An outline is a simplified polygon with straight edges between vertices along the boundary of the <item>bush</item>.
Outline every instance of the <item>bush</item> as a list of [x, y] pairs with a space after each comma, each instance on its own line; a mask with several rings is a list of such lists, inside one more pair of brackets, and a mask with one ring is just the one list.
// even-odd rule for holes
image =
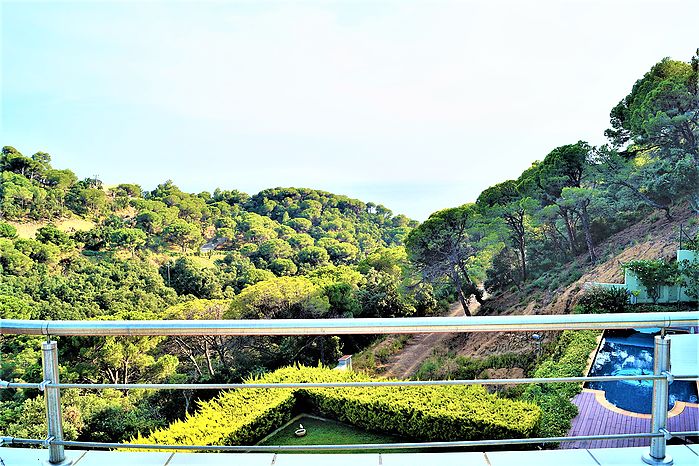
[[629, 292], [624, 288], [608, 288], [599, 286], [595, 286], [584, 291], [578, 301], [578, 304], [580, 313], [592, 314], [607, 313], [621, 313], [626, 312], [630, 309], [629, 298]]
[[[529, 385], [525, 391], [523, 399], [534, 402], [543, 410], [537, 428], [537, 436], [546, 437], [564, 436], [571, 427], [570, 421], [578, 414], [577, 407], [571, 403], [570, 399], [581, 391], [581, 385], [574, 383], [549, 383]], [[583, 376], [589, 356], [597, 345], [598, 331], [564, 331], [550, 357], [541, 363], [534, 373], [533, 377], [538, 378], [571, 377]]]
[[[198, 412], [146, 437], [137, 436], [132, 442], [151, 444], [228, 445], [241, 445], [252, 444], [290, 419], [298, 402], [322, 414], [372, 430], [403, 435], [411, 438], [427, 440], [443, 440], [524, 437], [532, 434], [540, 415], [540, 410], [532, 403], [502, 399], [486, 392], [482, 386], [440, 386], [436, 387], [382, 387], [333, 389], [319, 388], [297, 389], [249, 389], [224, 392], [211, 401], [202, 403]], [[357, 373], [299, 366], [283, 368], [252, 381], [254, 383], [357, 381], [371, 381], [369, 377]]]
[[17, 237], [17, 232], [16, 228], [12, 225], [8, 223], [2, 222], [0, 222], [0, 238], [6, 238], [13, 239]]
[[632, 261], [623, 265], [624, 269], [633, 272], [638, 278], [641, 283], [646, 289], [648, 296], [652, 299], [654, 304], [657, 304], [660, 292], [660, 287], [666, 285], [672, 285], [677, 282], [679, 269], [677, 262], [669, 262], [661, 259], [655, 260], [638, 260]]
[[94, 412], [86, 419], [80, 440], [103, 442], [125, 441], [141, 432], [147, 433], [167, 425], [164, 415], [158, 407], [151, 405], [147, 402], [142, 402], [133, 407], [111, 404], [101, 410]]
[[301, 392], [308, 397], [312, 406], [320, 413], [371, 430], [393, 433], [415, 439], [435, 441], [493, 439], [531, 436], [539, 416], [539, 411], [534, 405], [502, 399], [489, 393], [481, 386], [434, 386], [430, 387], [387, 387], [335, 389], [309, 389]]
[[497, 355], [493, 355], [480, 359], [456, 356], [452, 353], [444, 355], [434, 355], [421, 364], [415, 375], [414, 379], [421, 380], [454, 379], [467, 379], [486, 378], [488, 369], [510, 368], [517, 367], [524, 369], [525, 373], [529, 371], [534, 361], [532, 354], [508, 353]]
[[692, 238], [690, 237], [686, 242], [683, 248], [684, 249], [698, 251], [699, 253], [699, 232]]
[[176, 421], [164, 429], [155, 431], [145, 438], [138, 434], [132, 443], [147, 444], [218, 445], [239, 445], [253, 443], [290, 420], [295, 400], [292, 390], [282, 389], [247, 389], [227, 392], [210, 401], [201, 403], [198, 412], [193, 415], [189, 415], [182, 421]]

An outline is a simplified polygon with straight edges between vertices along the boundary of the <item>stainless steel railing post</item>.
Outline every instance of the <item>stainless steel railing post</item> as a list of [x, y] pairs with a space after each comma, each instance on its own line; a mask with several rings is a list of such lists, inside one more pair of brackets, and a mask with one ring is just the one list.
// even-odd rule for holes
[[[65, 458], [64, 446], [50, 443], [51, 440], [58, 441], [63, 441], [63, 434], [62, 413], [60, 393], [60, 389], [56, 387], [44, 386], [44, 394], [46, 402], [49, 447], [49, 457], [48, 464], [55, 466], [59, 465], [67, 466], [73, 463]], [[53, 384], [59, 383], [59, 371], [57, 345], [57, 341], [48, 341], [42, 343], [42, 361], [44, 381]]]
[[[670, 362], [670, 340], [661, 335], [657, 335], [654, 340], [654, 375], [667, 375], [662, 379], [657, 379], [653, 381], [652, 415], [652, 433], [657, 433], [668, 434], [667, 427], [669, 392]], [[643, 455], [642, 458], [645, 463], [653, 465], [667, 465], [674, 464], [671, 456], [666, 454], [666, 446], [667, 436], [657, 437], [652, 438], [649, 452]]]

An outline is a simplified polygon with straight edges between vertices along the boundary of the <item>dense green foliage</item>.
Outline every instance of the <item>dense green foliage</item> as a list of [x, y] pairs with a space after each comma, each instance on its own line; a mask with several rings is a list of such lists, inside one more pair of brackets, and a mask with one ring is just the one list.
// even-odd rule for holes
[[[149, 192], [129, 183], [106, 189], [98, 179], [79, 180], [71, 171], [53, 169], [50, 156], [44, 152], [27, 157], [8, 145], [0, 156], [0, 317], [24, 319], [148, 319], [297, 318], [423, 315], [435, 312], [441, 306], [431, 287], [420, 286], [420, 293], [410, 294], [411, 272], [400, 241], [415, 223], [404, 216], [395, 216], [385, 207], [319, 191], [295, 188], [267, 190], [252, 197], [234, 190], [188, 195], [168, 180]], [[371, 339], [351, 337], [230, 338], [221, 337], [61, 339], [59, 346], [64, 380], [92, 382], [233, 381], [295, 362], [312, 364], [335, 361], [343, 347], [352, 352]], [[191, 408], [193, 393], [177, 393], [170, 405], [157, 396], [137, 397], [133, 394], [99, 411], [104, 418], [119, 419], [113, 440], [122, 439], [137, 428], [145, 432], [167, 420], [181, 417]], [[40, 344], [35, 338], [0, 337], [0, 377], [5, 380], [40, 381]], [[5, 391], [0, 396], [9, 429], [38, 429], [42, 418], [23, 419], [17, 414], [39, 402], [34, 392], [20, 391], [15, 394]], [[62, 223], [76, 219], [91, 219], [94, 228], [67, 232]], [[73, 430], [75, 437], [101, 432], [88, 422], [80, 421]], [[76, 405], [72, 408], [80, 419], [91, 416], [95, 408]], [[30, 221], [39, 226], [33, 238], [17, 229]], [[154, 412], [150, 425], [139, 413]]]
[[526, 373], [534, 366], [534, 353], [525, 354], [509, 353], [492, 355], [481, 359], [455, 355], [452, 351], [445, 354], [436, 354], [425, 360], [413, 377], [418, 380], [468, 379], [481, 379], [488, 378], [488, 370], [491, 369], [519, 367]]
[[[173, 422], [166, 429], [154, 431], [149, 437], [136, 436], [133, 443], [146, 444], [225, 445], [240, 445], [251, 444], [285, 423], [292, 417], [292, 411], [296, 400], [291, 390], [249, 389], [224, 394], [213, 400], [201, 404], [195, 415], [187, 415], [186, 420]], [[235, 397], [229, 394], [235, 392]]]
[[647, 293], [656, 305], [660, 292], [660, 287], [675, 284], [679, 277], [678, 263], [671, 262], [661, 259], [649, 260], [639, 260], [631, 261], [623, 265], [624, 268], [634, 273], [646, 290]]
[[[325, 263], [355, 263], [362, 256], [384, 247], [400, 245], [404, 236], [417, 223], [402, 215], [395, 216], [383, 206], [317, 190], [293, 188], [268, 189], [251, 197], [243, 193], [217, 189], [212, 193], [187, 194], [169, 180], [148, 192], [133, 184], [122, 184], [107, 190], [98, 179], [79, 180], [70, 170], [57, 170], [51, 167], [49, 154], [40, 152], [28, 158], [12, 147], [5, 146], [0, 157], [1, 176], [0, 185], [0, 218], [7, 220], [56, 220], [75, 214], [103, 220], [100, 228], [79, 238], [91, 250], [104, 250], [110, 247], [138, 249], [147, 243], [150, 248], [179, 247], [182, 252], [200, 247], [205, 238], [220, 238], [219, 248], [238, 251], [247, 246], [245, 254], [260, 268], [266, 268], [273, 259], [291, 259], [299, 265], [303, 263], [313, 266]], [[306, 248], [314, 248], [301, 253]]]
[[679, 265], [680, 277], [680, 283], [687, 295], [695, 299], [699, 300], [699, 259], [692, 260], [694, 261], [686, 260], [681, 261]]
[[477, 287], [469, 271], [469, 265], [476, 261], [479, 253], [484, 254], [496, 240], [488, 229], [484, 226], [482, 217], [474, 206], [463, 206], [458, 208], [446, 209], [432, 214], [429, 219], [408, 234], [406, 241], [406, 248], [410, 259], [430, 282], [434, 283], [446, 278], [452, 283], [466, 315], [470, 315], [467, 300], [473, 294], [480, 302], [482, 293]]
[[630, 294], [625, 288], [609, 288], [596, 286], [585, 290], [579, 298], [576, 311], [583, 313], [620, 313], [627, 312], [630, 308], [629, 302]]
[[444, 441], [457, 439], [468, 440], [526, 437], [532, 434], [539, 417], [539, 409], [533, 404], [502, 399], [490, 394], [481, 386], [424, 387], [355, 389], [338, 390], [334, 389], [309, 389], [304, 394], [319, 413], [368, 429], [399, 434], [406, 437], [423, 440]]
[[687, 295], [699, 301], [699, 231], [692, 237], [690, 237], [683, 247], [688, 250], [693, 250], [696, 254], [694, 260], [682, 260], [678, 265], [680, 279], [679, 283], [684, 289]]
[[[62, 390], [63, 417], [64, 435], [67, 440], [88, 440], [105, 442], [126, 441], [141, 432], [146, 432], [168, 425], [164, 406], [143, 397], [143, 393], [132, 393], [128, 396], [112, 390], [105, 390], [98, 393], [82, 393], [75, 389]], [[45, 438], [47, 428], [46, 424], [45, 403], [43, 397], [26, 398], [21, 404], [3, 403], [0, 412], [0, 423], [3, 427], [3, 435], [25, 438]]]
[[[542, 410], [541, 418], [537, 428], [537, 436], [544, 437], [550, 437], [565, 436], [570, 428], [570, 422], [577, 414], [577, 407], [569, 400], [582, 390], [580, 384], [572, 383], [548, 383], [528, 386], [523, 398], [536, 403]], [[597, 345], [598, 332], [592, 331], [565, 331], [560, 338], [550, 356], [539, 364], [532, 377], [538, 378], [573, 377], [584, 376], [590, 355]]]
[[[71, 171], [53, 169], [50, 156], [44, 152], [27, 157], [8, 145], [0, 156], [0, 318], [37, 319], [172, 319], [378, 317], [432, 314], [445, 305], [449, 296], [422, 284], [412, 293], [414, 279], [400, 242], [416, 223], [381, 206], [315, 190], [294, 188], [267, 190], [251, 197], [236, 191], [189, 194], [168, 181], [147, 192], [132, 183], [107, 188], [97, 179], [78, 180]], [[59, 345], [63, 380], [99, 382], [235, 381], [291, 363], [332, 363], [345, 350], [352, 352], [371, 341], [371, 337], [316, 337], [271, 338], [217, 337], [132, 338], [62, 338]], [[159, 396], [137, 396], [133, 393], [98, 410], [87, 397], [86, 406], [75, 404], [70, 407], [81, 421], [71, 427], [74, 436], [103, 435], [91, 422], [93, 411], [114, 422], [113, 441], [140, 430], [144, 432], [185, 415], [193, 406], [193, 392], [176, 392], [169, 403]], [[5, 380], [40, 381], [40, 344], [36, 339], [0, 337], [0, 377]], [[41, 417], [23, 419], [17, 414], [39, 405], [36, 393], [29, 391], [0, 393], [0, 412], [5, 412], [9, 430], [40, 431]], [[21, 228], [27, 223], [37, 226], [33, 239]], [[94, 227], [73, 231], [61, 225], [90, 225]], [[153, 422], [146, 421], [145, 413], [152, 413]]]
[[[202, 404], [196, 413], [146, 437], [138, 436], [133, 443], [148, 443], [216, 445], [228, 445], [251, 444], [290, 419], [297, 403], [327, 416], [374, 431], [398, 434], [414, 439], [433, 440], [499, 438], [523, 437], [531, 434], [539, 418], [539, 409], [533, 404], [502, 399], [488, 393], [481, 386], [442, 386], [438, 387], [394, 387], [329, 389], [325, 388], [289, 389], [249, 389], [224, 392], [215, 399]], [[367, 381], [368, 377], [352, 372], [298, 366], [280, 369], [253, 381], [258, 383], [354, 381]]]
[[610, 162], [608, 166], [613, 175], [612, 182], [652, 207], [664, 210], [669, 217], [672, 200], [678, 196], [687, 196], [695, 210], [699, 211], [699, 114], [699, 83], [698, 78], [699, 56], [694, 56], [690, 64], [665, 58], [652, 67], [650, 71], [635, 83], [630, 93], [611, 112], [612, 127], [606, 133], [615, 147], [626, 147], [626, 151], [619, 154], [624, 158], [630, 158], [632, 165], [628, 167], [612, 155], [605, 153]]

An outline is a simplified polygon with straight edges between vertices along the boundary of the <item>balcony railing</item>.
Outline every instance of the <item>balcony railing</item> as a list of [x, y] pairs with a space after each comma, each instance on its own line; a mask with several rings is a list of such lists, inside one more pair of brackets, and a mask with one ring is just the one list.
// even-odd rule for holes
[[[674, 380], [699, 380], [699, 367], [690, 374], [672, 374], [670, 364], [670, 339], [665, 337], [665, 329], [672, 327], [699, 327], [699, 312], [665, 313], [586, 315], [500, 316], [370, 319], [229, 320], [167, 321], [35, 321], [0, 319], [0, 335], [46, 335], [48, 340], [42, 344], [43, 380], [36, 383], [0, 382], [0, 389], [37, 389], [43, 391], [46, 402], [48, 431], [45, 439], [0, 437], [2, 444], [40, 445], [48, 448], [50, 465], [67, 465], [71, 462], [65, 458], [64, 447], [160, 449], [257, 452], [262, 451], [324, 450], [362, 450], [424, 448], [444, 448], [555, 443], [571, 441], [650, 438], [650, 449], [642, 458], [647, 464], [669, 464], [673, 461], [666, 453], [666, 441], [674, 437], [699, 436], [699, 431], [671, 432], [667, 430], [668, 404], [668, 386]], [[90, 389], [216, 389], [403, 386], [480, 384], [487, 385], [599, 381], [618, 381], [623, 380], [653, 380], [651, 432], [645, 433], [566, 437], [520, 438], [494, 440], [345, 445], [265, 446], [235, 446], [136, 444], [66, 441], [63, 437], [61, 389], [71, 388]], [[313, 335], [488, 332], [504, 331], [515, 332], [598, 329], [637, 329], [660, 328], [662, 333], [654, 339], [654, 375], [501, 379], [429, 381], [387, 381], [365, 382], [251, 384], [243, 383], [197, 384], [115, 384], [59, 383], [57, 343], [51, 340], [51, 336], [194, 336], [217, 335], [237, 336], [266, 335]]]

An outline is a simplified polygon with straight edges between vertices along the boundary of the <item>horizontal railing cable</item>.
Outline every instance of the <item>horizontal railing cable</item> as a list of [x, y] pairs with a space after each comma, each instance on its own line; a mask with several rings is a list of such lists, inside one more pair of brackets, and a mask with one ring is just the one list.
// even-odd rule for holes
[[543, 378], [476, 379], [458, 380], [436, 380], [416, 381], [406, 380], [363, 382], [320, 382], [298, 383], [243, 383], [165, 384], [129, 383], [123, 384], [115, 383], [45, 383], [39, 384], [17, 383], [0, 383], [0, 388], [28, 388], [41, 389], [45, 388], [76, 389], [140, 389], [161, 390], [232, 389], [291, 389], [314, 388], [391, 387], [475, 385], [498, 385], [548, 383], [568, 383], [594, 381], [601, 382], [648, 380], [654, 380], [667, 379], [665, 375], [651, 375], [605, 376]]
[[215, 445], [174, 445], [111, 443], [76, 441], [60, 441], [27, 439], [7, 437], [3, 438], [3, 442], [7, 444], [60, 445], [67, 447], [90, 448], [121, 449], [175, 450], [192, 451], [231, 451], [254, 452], [298, 451], [311, 450], [321, 451], [344, 450], [367, 450], [433, 448], [450, 448], [523, 444], [533, 444], [556, 443], [578, 441], [629, 439], [663, 437], [663, 433], [641, 433], [637, 434], [614, 434], [568, 437], [552, 437], [534, 438], [462, 441], [430, 442], [412, 442], [381, 444], [308, 445], [255, 445], [251, 446], [237, 445], [233, 446]]
[[699, 436], [699, 431], [682, 431], [678, 432], [670, 432], [670, 435], [674, 437], [680, 437], [695, 436]]

